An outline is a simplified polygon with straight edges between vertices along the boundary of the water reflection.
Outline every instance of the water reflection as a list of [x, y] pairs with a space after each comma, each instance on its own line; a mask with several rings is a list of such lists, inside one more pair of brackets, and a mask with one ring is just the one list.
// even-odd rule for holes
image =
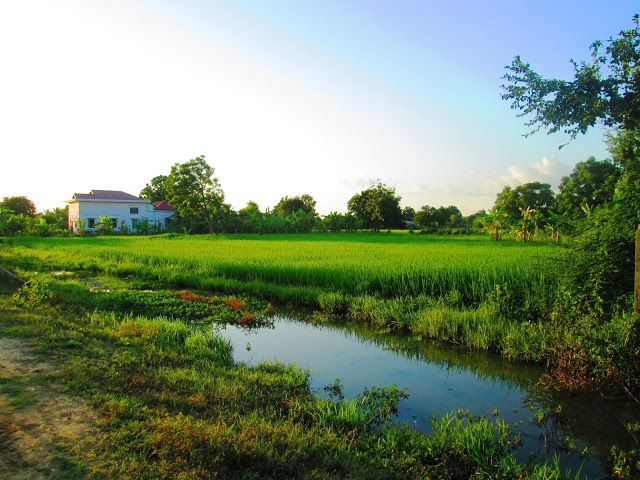
[[457, 409], [467, 409], [476, 415], [492, 415], [496, 412], [520, 434], [523, 444], [514, 452], [520, 461], [538, 461], [558, 455], [563, 466], [569, 467], [574, 471], [582, 465], [582, 472], [586, 478], [598, 478], [603, 473], [603, 462], [613, 444], [632, 449], [635, 443], [624, 427], [624, 422], [640, 420], [640, 411], [624, 399], [606, 399], [598, 395], [560, 396], [537, 388], [536, 384], [543, 370], [540, 366], [519, 362], [510, 362], [497, 356], [416, 338], [375, 331], [359, 325], [342, 324], [316, 325], [280, 316], [272, 328], [248, 331], [232, 326], [223, 327], [221, 333], [232, 340], [235, 360], [252, 364], [267, 360], [292, 363], [309, 370], [311, 389], [323, 395], [323, 387], [339, 378], [348, 397], [358, 394], [366, 387], [395, 384], [400, 388], [408, 388], [410, 397], [400, 404], [399, 420], [408, 422], [423, 431], [430, 432], [430, 418]]

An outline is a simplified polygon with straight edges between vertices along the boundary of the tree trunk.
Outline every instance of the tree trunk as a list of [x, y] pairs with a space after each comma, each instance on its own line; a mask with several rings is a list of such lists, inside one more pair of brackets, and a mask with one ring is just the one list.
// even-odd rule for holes
[[640, 314], [640, 226], [639, 224], [636, 232], [635, 249], [635, 265], [634, 288], [634, 311]]

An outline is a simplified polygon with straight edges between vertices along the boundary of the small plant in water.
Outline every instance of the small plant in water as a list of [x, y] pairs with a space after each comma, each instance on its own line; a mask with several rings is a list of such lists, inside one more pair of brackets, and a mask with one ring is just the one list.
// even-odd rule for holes
[[339, 378], [336, 378], [333, 383], [325, 385], [323, 389], [328, 395], [331, 399], [340, 401], [344, 399], [344, 387]]

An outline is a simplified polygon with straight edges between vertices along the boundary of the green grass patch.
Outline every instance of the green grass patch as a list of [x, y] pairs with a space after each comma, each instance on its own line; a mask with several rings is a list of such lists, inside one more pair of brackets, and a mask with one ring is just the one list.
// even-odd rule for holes
[[[378, 479], [435, 478], [560, 478], [558, 467], [545, 467], [557, 477], [538, 474], [536, 469], [517, 464], [511, 453], [508, 428], [499, 421], [467, 417], [460, 423], [451, 416], [436, 423], [433, 436], [427, 436], [402, 425], [389, 424], [404, 393], [392, 387], [371, 387], [350, 400], [336, 396], [324, 400], [311, 394], [307, 373], [293, 366], [267, 362], [253, 367], [234, 362], [229, 343], [207, 327], [171, 318], [137, 316], [83, 307], [83, 296], [67, 297], [67, 302], [16, 307], [7, 291], [0, 295], [0, 332], [29, 337], [37, 350], [56, 371], [49, 376], [69, 393], [86, 398], [98, 414], [100, 439], [85, 460], [90, 467], [87, 476], [99, 478], [145, 479], [168, 478], [365, 478]], [[65, 456], [66, 471], [84, 474], [77, 459]], [[63, 289], [54, 290], [53, 303]], [[70, 297], [79, 301], [73, 306]]]

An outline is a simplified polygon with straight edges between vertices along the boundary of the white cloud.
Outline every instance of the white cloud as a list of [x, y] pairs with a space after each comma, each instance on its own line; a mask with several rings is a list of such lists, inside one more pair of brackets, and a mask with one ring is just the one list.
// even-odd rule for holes
[[560, 161], [554, 157], [544, 157], [541, 161], [532, 163], [528, 165], [513, 165], [508, 168], [506, 174], [500, 176], [500, 182], [505, 186], [516, 186], [531, 182], [537, 181], [550, 184], [555, 190], [558, 186], [562, 177], [570, 173], [570, 169], [568, 165]]

